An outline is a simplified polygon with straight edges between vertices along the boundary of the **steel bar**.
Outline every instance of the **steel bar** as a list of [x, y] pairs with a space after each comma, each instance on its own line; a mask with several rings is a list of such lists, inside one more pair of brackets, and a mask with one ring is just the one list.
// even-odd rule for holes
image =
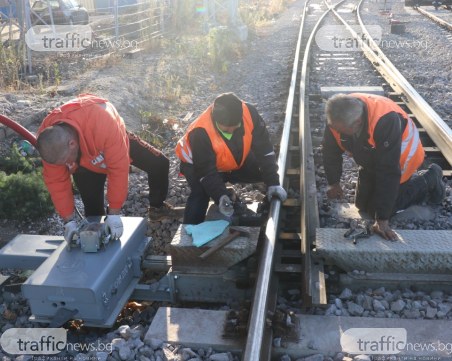
[[[267, 299], [273, 265], [273, 260], [279, 220], [281, 204], [280, 200], [273, 200], [270, 207], [269, 218], [267, 224], [259, 267], [249, 324], [248, 336], [243, 357], [243, 361], [259, 361], [262, 346], [267, 308]], [[281, 138], [278, 164], [280, 171], [280, 184], [283, 184], [284, 180], [292, 122], [293, 107], [295, 96], [297, 75], [301, 49], [302, 33], [306, 12], [308, 2], [306, 2], [303, 10], [292, 72], [290, 85], [285, 114], [284, 126]]]

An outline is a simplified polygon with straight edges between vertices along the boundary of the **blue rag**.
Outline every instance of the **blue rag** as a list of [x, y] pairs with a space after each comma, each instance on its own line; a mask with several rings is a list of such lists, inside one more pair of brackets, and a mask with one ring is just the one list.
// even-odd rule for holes
[[205, 244], [222, 234], [223, 232], [230, 223], [224, 220], [216, 220], [214, 221], [206, 221], [197, 225], [186, 225], [185, 228], [187, 234], [192, 235], [193, 243], [196, 247], [200, 247]]

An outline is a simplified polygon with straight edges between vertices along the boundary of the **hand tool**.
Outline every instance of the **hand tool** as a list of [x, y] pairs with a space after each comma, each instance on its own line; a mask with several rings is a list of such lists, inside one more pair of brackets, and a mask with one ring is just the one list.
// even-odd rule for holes
[[[105, 246], [108, 244], [112, 237], [107, 231], [105, 225], [97, 222], [89, 222], [81, 213], [77, 207], [75, 207], [75, 212], [80, 219], [80, 223], [77, 230], [74, 234], [70, 235], [70, 241], [68, 241], [67, 248], [66, 246], [67, 251], [71, 251], [71, 248], [80, 247], [83, 252], [89, 253], [96, 252], [100, 249], [102, 245]], [[75, 240], [73, 236], [77, 236]]]
[[213, 246], [199, 256], [201, 259], [205, 259], [223, 247], [228, 244], [236, 238], [240, 236], [244, 237], [248, 237], [250, 236], [249, 232], [241, 228], [235, 227], [229, 227], [229, 230], [230, 234]]
[[369, 238], [372, 234], [372, 230], [370, 224], [366, 224], [364, 228], [357, 227], [353, 227], [353, 226], [344, 234], [344, 238], [351, 239], [353, 239], [353, 244], [356, 245], [359, 239]]

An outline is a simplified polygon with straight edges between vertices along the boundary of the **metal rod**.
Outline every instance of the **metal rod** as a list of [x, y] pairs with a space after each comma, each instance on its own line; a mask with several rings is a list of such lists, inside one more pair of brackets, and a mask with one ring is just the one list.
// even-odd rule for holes
[[[267, 299], [273, 265], [273, 260], [279, 220], [281, 204], [280, 200], [273, 200], [270, 207], [269, 217], [263, 241], [264, 242], [259, 267], [250, 319], [248, 336], [243, 357], [243, 361], [259, 361], [263, 339], [267, 307]], [[286, 108], [284, 126], [281, 138], [278, 161], [280, 184], [283, 184], [284, 180], [291, 128], [293, 108], [296, 88], [296, 82], [298, 70], [299, 57], [301, 48], [302, 33], [308, 1], [306, 3], [303, 12], [295, 55], [289, 92]]]

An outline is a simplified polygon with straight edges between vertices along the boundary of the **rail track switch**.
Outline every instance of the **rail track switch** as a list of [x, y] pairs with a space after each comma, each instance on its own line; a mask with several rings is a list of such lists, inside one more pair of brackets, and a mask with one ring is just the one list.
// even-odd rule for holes
[[[33, 314], [31, 320], [37, 322], [50, 323], [54, 328], [71, 319], [82, 319], [85, 325], [97, 327], [111, 327], [136, 286], [141, 275], [141, 258], [149, 241], [146, 235], [146, 221], [139, 217], [123, 217], [124, 231], [123, 235], [120, 239], [110, 243], [102, 252], [95, 252], [99, 245], [99, 228], [89, 229], [84, 237], [82, 232], [81, 248], [75, 248], [70, 252], [66, 252], [66, 244], [62, 243], [35, 271], [22, 286], [22, 293], [28, 300]], [[82, 251], [83, 247], [90, 250], [89, 253]]]

